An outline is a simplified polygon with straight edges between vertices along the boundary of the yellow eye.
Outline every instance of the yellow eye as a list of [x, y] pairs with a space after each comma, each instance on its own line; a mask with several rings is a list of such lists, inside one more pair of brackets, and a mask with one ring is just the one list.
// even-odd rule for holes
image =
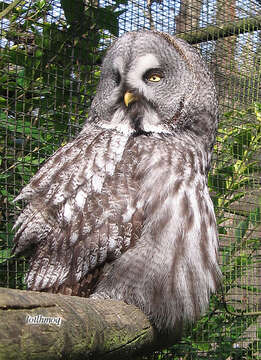
[[148, 77], [148, 81], [155, 82], [159, 82], [161, 80], [162, 76], [159, 74], [153, 74]]

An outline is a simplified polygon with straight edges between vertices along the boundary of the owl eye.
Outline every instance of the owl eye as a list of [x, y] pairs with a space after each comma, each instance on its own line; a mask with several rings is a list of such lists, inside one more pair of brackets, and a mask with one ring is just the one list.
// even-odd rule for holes
[[151, 70], [145, 74], [145, 80], [149, 82], [159, 82], [163, 77], [163, 75], [161, 71], [155, 70]]
[[153, 74], [155, 75], [151, 75], [148, 79], [148, 80], [153, 82], [157, 82], [161, 80], [161, 76], [157, 74]]
[[117, 71], [114, 75], [115, 81], [117, 85], [120, 85], [121, 80], [121, 76], [119, 72]]

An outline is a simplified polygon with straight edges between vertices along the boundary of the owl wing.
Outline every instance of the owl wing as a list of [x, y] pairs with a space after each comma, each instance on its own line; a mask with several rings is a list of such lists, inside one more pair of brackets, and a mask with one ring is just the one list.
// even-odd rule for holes
[[99, 271], [105, 263], [114, 260], [130, 247], [138, 239], [142, 221], [142, 213], [135, 208], [136, 183], [130, 176], [137, 162], [135, 156], [129, 155], [127, 144], [129, 138], [122, 134], [88, 125], [88, 131], [84, 130], [75, 140], [58, 150], [45, 164], [22, 191], [16, 200], [24, 199], [29, 202], [23, 213], [19, 217], [15, 225], [18, 229], [14, 239], [15, 245], [14, 250], [15, 254], [25, 251], [29, 249], [32, 253], [26, 280], [29, 289], [87, 295], [99, 276]]

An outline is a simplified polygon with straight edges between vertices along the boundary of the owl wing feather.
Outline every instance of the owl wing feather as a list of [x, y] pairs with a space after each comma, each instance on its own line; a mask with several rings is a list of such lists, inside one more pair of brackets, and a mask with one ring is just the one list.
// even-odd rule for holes
[[[16, 200], [26, 199], [29, 203], [16, 222], [15, 227], [19, 227], [14, 239], [15, 245], [14, 251], [16, 254], [27, 250], [34, 246], [26, 281], [29, 289], [59, 292], [68, 292], [68, 288], [74, 293], [79, 294], [79, 284], [84, 281], [84, 286], [91, 287], [94, 279], [100, 276], [96, 270], [104, 265], [108, 261], [114, 260], [124, 252], [137, 240], [142, 221], [139, 211], [132, 204], [136, 191], [135, 181], [128, 181], [128, 174], [138, 161], [132, 156], [133, 161], [124, 165], [124, 153], [128, 137], [116, 132], [106, 131], [89, 124], [76, 139], [58, 150], [45, 164], [22, 191]], [[121, 171], [117, 170], [120, 163]], [[127, 168], [122, 171], [123, 165]]]

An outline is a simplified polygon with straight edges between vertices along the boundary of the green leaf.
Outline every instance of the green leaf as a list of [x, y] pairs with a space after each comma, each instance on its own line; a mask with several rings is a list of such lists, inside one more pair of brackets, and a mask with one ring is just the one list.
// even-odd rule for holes
[[247, 285], [237, 285], [237, 287], [248, 291], [251, 292], [255, 293], [256, 294], [261, 294], [261, 289], [253, 286]]
[[84, 15], [84, 9], [85, 11], [84, 5], [84, 1], [80, 0], [61, 0], [61, 5], [64, 11], [65, 16], [68, 23], [68, 24], [72, 25], [76, 22], [80, 22], [79, 21]]
[[116, 36], [118, 36], [119, 32], [118, 21], [119, 16], [125, 12], [125, 10], [118, 11], [114, 11], [109, 7], [104, 8], [98, 7], [100, 8], [92, 8], [93, 16], [94, 14], [94, 19], [95, 23], [99, 26], [100, 29], [104, 29], [110, 31], [110, 33]]
[[225, 201], [224, 203], [224, 207], [227, 208], [233, 203], [237, 201], [245, 196], [245, 192], [241, 192], [241, 193], [232, 194], [231, 198]]
[[215, 191], [219, 191], [220, 193], [224, 193], [226, 189], [226, 178], [223, 174], [219, 172], [219, 173], [214, 174], [210, 173], [208, 177], [208, 183], [210, 188]]
[[253, 225], [255, 225], [261, 221], [261, 208], [259, 207], [256, 208], [256, 209], [250, 212], [249, 218]]
[[7, 249], [0, 250], [0, 264], [5, 262], [9, 259], [15, 255], [11, 255], [12, 250], [11, 248], [7, 248]]

